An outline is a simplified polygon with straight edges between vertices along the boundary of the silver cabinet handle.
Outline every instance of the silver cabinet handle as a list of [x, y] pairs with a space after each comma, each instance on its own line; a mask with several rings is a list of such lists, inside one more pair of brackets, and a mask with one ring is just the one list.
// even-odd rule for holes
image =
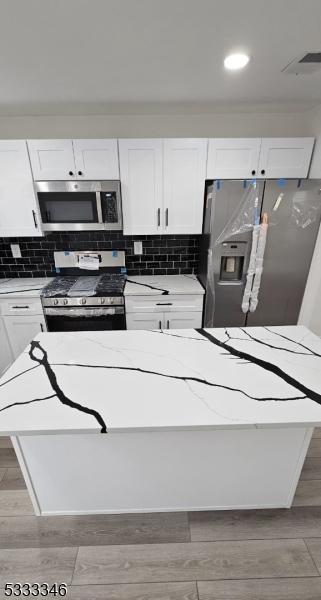
[[171, 328], [169, 326], [169, 320], [167, 320], [167, 329]]
[[165, 213], [165, 225], [167, 228], [169, 221], [169, 210], [170, 209], [166, 208]]
[[162, 323], [160, 319], [159, 324], [159, 329], [163, 328], [162, 327]]
[[158, 208], [157, 211], [157, 226], [160, 227], [160, 208]]
[[36, 215], [36, 213], [33, 209], [32, 212], [34, 222], [35, 228], [38, 228], [38, 225]]

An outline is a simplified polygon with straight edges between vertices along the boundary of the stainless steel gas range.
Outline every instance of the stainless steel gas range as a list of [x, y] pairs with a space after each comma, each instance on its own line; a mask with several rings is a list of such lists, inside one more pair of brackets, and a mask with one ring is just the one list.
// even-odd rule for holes
[[44, 312], [47, 322], [48, 331], [108, 330], [125, 329], [125, 312], [123, 292], [125, 284], [125, 275], [119, 274], [106, 274], [94, 277], [90, 276], [73, 277], [67, 276], [57, 277], [42, 291], [42, 300]]
[[126, 274], [119, 272], [124, 268], [112, 266], [121, 259], [117, 254], [110, 252], [96, 253], [91, 252], [87, 255], [98, 255], [105, 271], [96, 275], [83, 274], [84, 270], [76, 266], [80, 256], [85, 253], [56, 253], [55, 259], [56, 267], [59, 263], [58, 271], [63, 274], [56, 277], [44, 288], [41, 295], [43, 308], [47, 323], [48, 331], [67, 331], [114, 330], [126, 328], [124, 298], [123, 294], [126, 278]]

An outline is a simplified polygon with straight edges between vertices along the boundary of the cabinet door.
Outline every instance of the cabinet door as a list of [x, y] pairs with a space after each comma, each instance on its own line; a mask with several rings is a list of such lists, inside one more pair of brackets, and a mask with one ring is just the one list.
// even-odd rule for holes
[[6, 330], [5, 328], [3, 319], [0, 316], [0, 377], [13, 362], [13, 357], [9, 343]]
[[177, 312], [175, 313], [171, 312], [167, 312], [164, 316], [164, 325], [165, 329], [183, 329], [187, 328], [191, 329], [198, 328], [202, 327], [202, 312]]
[[165, 139], [164, 144], [164, 221], [165, 233], [172, 234], [200, 234], [202, 230], [202, 225], [206, 171], [207, 147], [207, 139]]
[[40, 315], [33, 316], [29, 316], [7, 316], [3, 317], [12, 352], [14, 359], [15, 359], [20, 355], [35, 336], [40, 332], [46, 330], [46, 325], [44, 317]]
[[207, 168], [207, 179], [249, 179], [257, 175], [261, 142], [261, 138], [214, 138], [209, 140]]
[[163, 311], [158, 313], [132, 313], [126, 314], [126, 322], [128, 330], [141, 330], [160, 329], [164, 327], [164, 315]]
[[260, 154], [258, 176], [268, 178], [306, 178], [308, 173], [314, 142], [314, 138], [263, 138], [261, 148]]
[[37, 201], [33, 185], [33, 179], [27, 149], [26, 142], [22, 140], [0, 140], [0, 237], [21, 236], [37, 236], [42, 235], [40, 227], [40, 219]]
[[119, 180], [119, 168], [117, 139], [78, 139], [73, 141], [76, 170], [76, 179], [83, 179]]
[[120, 173], [122, 190], [122, 200], [124, 231], [124, 235], [135, 234], [159, 234], [163, 232], [162, 208], [163, 204], [163, 173], [162, 140], [158, 139], [121, 139], [119, 143]]
[[75, 165], [72, 141], [60, 139], [56, 140], [28, 140], [28, 144], [29, 152], [33, 175], [35, 181], [58, 180], [62, 180], [75, 179]]

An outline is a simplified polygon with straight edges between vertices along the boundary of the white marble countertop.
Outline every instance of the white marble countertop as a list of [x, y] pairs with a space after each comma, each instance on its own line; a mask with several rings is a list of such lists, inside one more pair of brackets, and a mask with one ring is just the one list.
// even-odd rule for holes
[[46, 277], [48, 278], [11, 278], [13, 279], [0, 280], [0, 299], [2, 298], [18, 296], [29, 297], [39, 297], [42, 290], [49, 282], [52, 278]]
[[321, 340], [303, 326], [263, 328], [237, 328], [197, 330], [86, 332], [42, 333], [38, 335], [0, 380], [0, 434], [89, 433], [105, 430], [109, 432], [158, 431], [162, 430], [269, 427], [274, 426], [308, 426], [321, 424]]
[[202, 286], [195, 275], [190, 274], [188, 275], [173, 275], [151, 276], [128, 276], [125, 287], [124, 294], [125, 296], [132, 295], [150, 295], [175, 294], [198, 295], [203, 295], [205, 292]]

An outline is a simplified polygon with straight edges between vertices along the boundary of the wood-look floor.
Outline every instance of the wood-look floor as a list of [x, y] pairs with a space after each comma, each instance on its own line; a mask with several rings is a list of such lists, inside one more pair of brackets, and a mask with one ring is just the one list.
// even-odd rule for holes
[[292, 509], [182, 513], [167, 513], [136, 515], [102, 515], [67, 517], [35, 517], [14, 452], [8, 439], [0, 439], [0, 600], [5, 598], [3, 587], [6, 582], [55, 582], [68, 584], [67, 599], [73, 600], [321, 600], [321, 429], [317, 429], [313, 436]]

